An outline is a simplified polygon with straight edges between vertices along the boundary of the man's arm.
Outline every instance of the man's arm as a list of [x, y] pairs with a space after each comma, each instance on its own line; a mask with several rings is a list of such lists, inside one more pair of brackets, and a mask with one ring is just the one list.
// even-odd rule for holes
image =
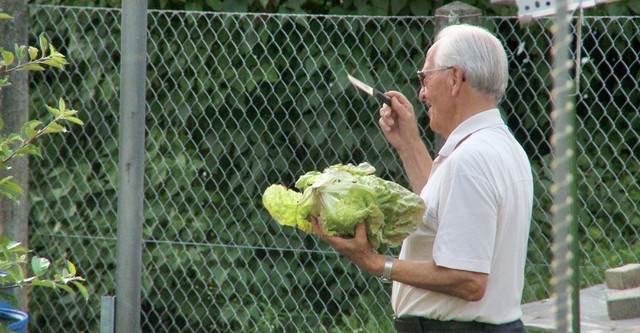
[[424, 143], [421, 139], [415, 117], [413, 107], [408, 99], [401, 93], [395, 91], [391, 91], [386, 93], [392, 100], [392, 107], [384, 104], [380, 110], [380, 114], [379, 125], [387, 141], [395, 148], [398, 153], [412, 188], [413, 192], [419, 194], [426, 183], [431, 170], [432, 160]]
[[426, 184], [432, 168], [432, 160], [424, 143], [421, 140], [419, 143], [409, 144], [403, 150], [397, 150], [399, 157], [401, 160], [408, 179], [411, 185], [413, 192], [419, 195]]
[[483, 297], [486, 289], [488, 274], [446, 268], [438, 266], [432, 261], [421, 261], [399, 260], [395, 259], [394, 262], [391, 278], [395, 281], [410, 285], [416, 287], [456, 297], [468, 301], [480, 301]]
[[[446, 268], [437, 266], [433, 261], [412, 261], [395, 259], [391, 275], [394, 281], [459, 298], [468, 301], [479, 301], [484, 295], [486, 289], [488, 274]], [[354, 238], [348, 239], [335, 236], [329, 236], [323, 233], [320, 220], [312, 217], [311, 222], [315, 233], [323, 240], [328, 243], [340, 253], [351, 260], [358, 266], [372, 275], [381, 276], [384, 268], [385, 256], [374, 252], [368, 242], [365, 225], [361, 224], [356, 227], [356, 234]]]

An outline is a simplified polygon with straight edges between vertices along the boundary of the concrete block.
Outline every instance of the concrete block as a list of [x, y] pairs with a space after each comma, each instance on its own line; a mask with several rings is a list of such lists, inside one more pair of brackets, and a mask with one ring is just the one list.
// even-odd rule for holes
[[640, 264], [636, 263], [628, 264], [620, 267], [614, 268], [609, 269], [605, 271], [605, 277], [606, 283], [608, 288], [617, 290], [633, 288], [640, 287]]
[[616, 320], [640, 317], [640, 288], [631, 288], [633, 289], [617, 290], [612, 290], [607, 294], [606, 298], [608, 314], [611, 320]]

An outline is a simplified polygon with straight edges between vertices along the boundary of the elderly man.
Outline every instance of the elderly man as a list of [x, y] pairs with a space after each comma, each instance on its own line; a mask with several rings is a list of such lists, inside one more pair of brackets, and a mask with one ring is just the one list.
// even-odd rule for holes
[[496, 107], [504, 94], [508, 79], [507, 57], [503, 46], [494, 35], [482, 28], [468, 25], [452, 25], [441, 30], [427, 54], [423, 69], [417, 73], [421, 84], [419, 99], [427, 105], [430, 128], [447, 140], [433, 161], [420, 137], [412, 105], [403, 94], [394, 91], [385, 93], [392, 99], [391, 107], [384, 105], [380, 110], [379, 124], [386, 139], [397, 151], [413, 190], [423, 198], [427, 208], [422, 223], [403, 243], [399, 258], [395, 259], [374, 252], [368, 242], [364, 226], [359, 224], [353, 239], [326, 236], [321, 230], [321, 219], [311, 218], [315, 233], [358, 266], [370, 273], [392, 281], [392, 307], [395, 313], [394, 327], [400, 332], [524, 332], [520, 306], [524, 281], [524, 272], [533, 198], [531, 166], [523, 149], [510, 132]]

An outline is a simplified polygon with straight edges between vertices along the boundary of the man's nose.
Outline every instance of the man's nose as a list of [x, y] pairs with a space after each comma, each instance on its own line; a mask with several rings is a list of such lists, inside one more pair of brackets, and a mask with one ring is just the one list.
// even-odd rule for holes
[[418, 92], [418, 98], [419, 102], [425, 102], [426, 100], [426, 90], [427, 88], [421, 85]]

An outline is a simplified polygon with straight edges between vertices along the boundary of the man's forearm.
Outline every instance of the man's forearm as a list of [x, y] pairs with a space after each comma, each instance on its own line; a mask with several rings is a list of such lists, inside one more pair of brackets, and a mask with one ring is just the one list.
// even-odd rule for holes
[[426, 184], [432, 167], [432, 159], [424, 143], [420, 141], [412, 144], [408, 144], [405, 149], [397, 150], [409, 181], [413, 192], [419, 195], [423, 188]]
[[486, 288], [488, 274], [458, 270], [438, 266], [432, 261], [395, 260], [391, 274], [392, 280], [430, 291], [436, 292], [459, 298], [468, 301], [479, 301], [484, 295]]

